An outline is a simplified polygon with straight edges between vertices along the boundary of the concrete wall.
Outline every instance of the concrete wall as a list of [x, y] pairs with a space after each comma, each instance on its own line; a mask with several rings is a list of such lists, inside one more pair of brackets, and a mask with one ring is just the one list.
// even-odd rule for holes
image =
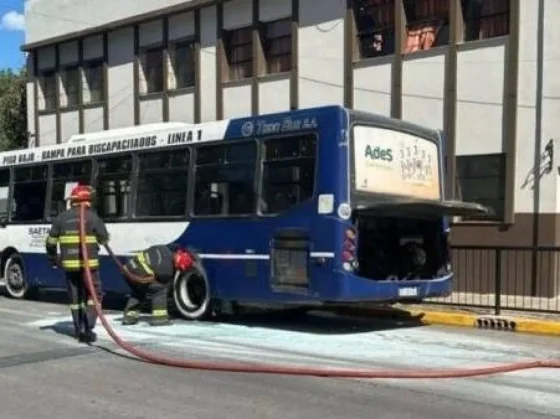
[[[557, 172], [543, 175], [536, 190], [532, 174], [546, 143], [557, 136], [560, 126], [560, 82], [558, 78], [560, 29], [552, 23], [560, 14], [560, 3], [553, 0], [521, 1], [517, 123], [515, 128], [516, 142], [514, 213], [554, 213], [560, 211]], [[461, 156], [504, 152], [505, 62], [509, 52], [509, 36], [458, 45], [457, 71], [456, 153]], [[316, 0], [299, 0], [297, 44], [297, 93], [299, 107], [344, 103], [346, 4], [339, 0], [322, 0], [319, 8]], [[180, 3], [189, 3], [181, 0], [110, 2], [106, 0], [33, 0], [26, 2], [27, 42], [34, 42]], [[446, 46], [404, 56], [402, 60], [402, 118], [437, 128], [444, 128], [445, 106], [445, 68], [449, 52]], [[200, 45], [200, 121], [211, 121], [217, 117], [216, 94], [218, 88], [223, 88], [223, 118], [230, 118], [252, 114], [252, 80], [217, 85], [217, 14], [215, 6], [201, 8], [199, 37]], [[108, 32], [108, 128], [115, 128], [134, 125], [135, 94], [134, 89], [134, 31], [131, 26]], [[393, 55], [356, 63], [352, 66], [353, 108], [391, 115], [391, 104]], [[292, 78], [290, 73], [259, 78], [256, 84], [258, 91], [258, 113], [289, 110]], [[37, 120], [41, 145], [56, 142], [56, 116], [49, 114], [34, 117], [34, 89], [31, 81], [28, 86], [29, 126], [33, 134]], [[223, 5], [223, 22], [225, 30], [250, 25], [252, 21], [252, 0], [232, 0]], [[192, 89], [169, 96], [169, 120], [195, 121], [196, 96]], [[169, 19], [169, 40], [196, 35], [194, 11], [175, 15]], [[262, 22], [291, 16], [292, 0], [260, 0], [259, 17]], [[139, 101], [139, 123], [163, 121], [163, 100], [156, 97]], [[139, 25], [140, 47], [162, 40], [162, 20]], [[83, 125], [85, 132], [103, 129], [103, 108], [93, 106], [84, 110]], [[60, 112], [60, 130], [63, 140], [79, 130], [76, 112]], [[84, 58], [103, 56], [103, 44], [100, 35], [84, 39]], [[54, 48], [48, 47], [38, 51], [38, 69], [55, 66]], [[76, 59], [75, 42], [60, 47], [61, 64]], [[543, 7], [544, 31], [539, 31], [539, 7]], [[539, 55], [538, 38], [544, 41], [544, 52]], [[28, 65], [31, 69], [35, 63], [30, 55]], [[39, 91], [38, 99], [39, 107], [42, 99]]]
[[[192, 2], [194, 0], [160, 0], [156, 1], [138, 0], [115, 1], [109, 0], [27, 0], [25, 4], [26, 24], [26, 43], [35, 43], [71, 32], [86, 30], [131, 17], [157, 11], [164, 8]], [[57, 24], [52, 24], [55, 19]]]

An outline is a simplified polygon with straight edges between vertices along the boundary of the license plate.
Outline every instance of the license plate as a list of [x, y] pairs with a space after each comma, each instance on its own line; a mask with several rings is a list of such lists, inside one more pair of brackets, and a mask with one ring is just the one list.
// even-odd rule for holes
[[400, 288], [398, 292], [399, 293], [399, 297], [416, 297], [418, 294], [418, 289], [415, 287], [406, 287], [404, 288]]

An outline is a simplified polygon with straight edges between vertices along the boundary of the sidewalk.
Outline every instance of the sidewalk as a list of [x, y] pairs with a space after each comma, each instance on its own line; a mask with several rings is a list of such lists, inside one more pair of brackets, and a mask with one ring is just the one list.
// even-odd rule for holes
[[[540, 311], [555, 312], [554, 316], [560, 317], [560, 297], [552, 298], [508, 295], [500, 295], [500, 307], [502, 311], [511, 310], [525, 310], [539, 316], [544, 315], [549, 316], [552, 314], [537, 313]], [[440, 304], [445, 305], [478, 307], [482, 310], [494, 310], [496, 303], [496, 298], [495, 294], [484, 294], [461, 292], [455, 292], [447, 298], [436, 298], [425, 300], [431, 305], [435, 305]]]

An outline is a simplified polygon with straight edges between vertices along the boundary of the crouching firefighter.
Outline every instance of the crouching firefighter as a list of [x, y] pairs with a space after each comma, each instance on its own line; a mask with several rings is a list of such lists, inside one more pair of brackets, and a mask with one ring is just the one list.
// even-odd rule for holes
[[131, 290], [129, 298], [124, 310], [123, 325], [132, 325], [138, 323], [140, 307], [151, 300], [152, 315], [149, 323], [153, 326], [167, 325], [171, 323], [167, 308], [168, 291], [177, 272], [183, 272], [189, 270], [194, 264], [193, 257], [187, 252], [181, 249], [173, 249], [169, 246], [163, 245], [155, 245], [137, 254], [124, 265], [124, 273]]
[[[91, 199], [92, 191], [89, 186], [79, 185], [72, 190], [69, 198], [70, 202], [70, 208], [60, 213], [53, 221], [46, 243], [47, 256], [53, 266], [60, 266], [65, 272], [71, 311], [76, 337], [81, 342], [90, 343], [96, 341], [97, 337], [93, 330], [97, 321], [97, 316], [92, 298], [85, 283], [86, 278], [85, 267], [81, 246], [80, 227], [80, 205], [87, 205], [84, 214], [85, 218], [86, 242], [88, 254], [87, 266], [90, 268], [95, 292], [100, 303], [102, 299], [98, 271], [99, 264], [98, 253], [99, 246], [108, 243], [109, 235], [105, 225], [99, 217], [91, 208]], [[57, 257], [57, 244], [60, 244], [60, 258]]]

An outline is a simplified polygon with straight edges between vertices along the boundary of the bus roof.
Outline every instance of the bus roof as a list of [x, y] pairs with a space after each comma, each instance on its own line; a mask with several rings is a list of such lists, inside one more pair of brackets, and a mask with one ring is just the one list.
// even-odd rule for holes
[[193, 124], [178, 122], [166, 122], [164, 123], [160, 123], [146, 124], [138, 126], [119, 128], [109, 130], [85, 133], [72, 135], [68, 141], [68, 143], [86, 142], [91, 142], [97, 140], [107, 140], [115, 137], [124, 136], [136, 136], [152, 132], [155, 132], [167, 129], [171, 129], [188, 128], [193, 126]]
[[[146, 151], [184, 144], [226, 140], [295, 134], [299, 132], [310, 132], [338, 124], [341, 119], [333, 117], [335, 113], [347, 113], [346, 108], [335, 105], [331, 105], [297, 110], [194, 124], [178, 122], [157, 123], [82, 134], [73, 135], [66, 143], [4, 152], [0, 152], [0, 167], [6, 167], [107, 155], [131, 151]], [[395, 120], [382, 116], [368, 113], [368, 117], [375, 121], [389, 123], [396, 125], [404, 124], [413, 127], [403, 121]], [[414, 126], [418, 131], [423, 128]], [[348, 115], [356, 112], [349, 111]]]

